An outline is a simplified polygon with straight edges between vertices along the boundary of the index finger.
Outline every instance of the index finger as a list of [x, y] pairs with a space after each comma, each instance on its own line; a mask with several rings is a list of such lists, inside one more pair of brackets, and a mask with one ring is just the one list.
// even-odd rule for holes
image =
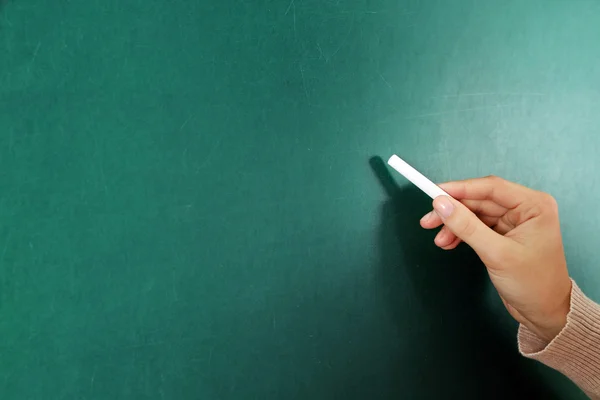
[[463, 180], [444, 183], [439, 186], [457, 200], [467, 199], [474, 200], [490, 200], [506, 208], [511, 209], [516, 207], [533, 195], [535, 191], [524, 186], [493, 176]]

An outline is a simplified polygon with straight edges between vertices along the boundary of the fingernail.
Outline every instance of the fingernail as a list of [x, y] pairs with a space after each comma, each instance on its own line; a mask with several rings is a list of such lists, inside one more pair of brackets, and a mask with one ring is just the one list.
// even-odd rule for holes
[[450, 200], [447, 196], [439, 196], [434, 200], [433, 204], [435, 212], [444, 220], [448, 218], [452, 213], [454, 209], [454, 206]]
[[433, 217], [434, 211], [431, 211], [422, 217], [420, 221], [422, 222], [426, 222]]

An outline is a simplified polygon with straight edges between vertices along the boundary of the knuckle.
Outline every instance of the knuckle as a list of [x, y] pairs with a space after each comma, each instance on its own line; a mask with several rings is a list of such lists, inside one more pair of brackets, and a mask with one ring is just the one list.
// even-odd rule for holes
[[484, 178], [491, 182], [495, 184], [496, 184], [500, 183], [504, 181], [503, 179], [495, 175], [489, 175]]
[[506, 183], [504, 179], [494, 175], [490, 175], [485, 178], [490, 189], [490, 193], [488, 194], [488, 198], [493, 198], [496, 191], [502, 190]]
[[515, 221], [515, 227], [526, 221], [544, 214], [545, 207], [542, 201], [539, 201], [528, 205], [524, 207], [519, 214], [518, 218]]
[[542, 192], [541, 195], [540, 202], [540, 206], [543, 211], [551, 212], [553, 213], [557, 213], [558, 211], [558, 205], [556, 200], [552, 195], [545, 193]]

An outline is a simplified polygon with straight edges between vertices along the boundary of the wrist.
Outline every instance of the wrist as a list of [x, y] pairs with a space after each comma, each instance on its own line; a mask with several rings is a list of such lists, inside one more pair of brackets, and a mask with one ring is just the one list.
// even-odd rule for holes
[[544, 324], [535, 326], [530, 328], [535, 332], [542, 338], [549, 343], [563, 330], [566, 325], [567, 321], [567, 317], [568, 311], [566, 313], [555, 316], [552, 320], [548, 321]]
[[567, 317], [570, 311], [571, 297], [571, 283], [570, 280], [568, 290], [559, 303], [549, 312], [545, 313], [545, 315], [539, 322], [530, 324], [529, 328], [549, 343], [563, 330], [567, 323]]

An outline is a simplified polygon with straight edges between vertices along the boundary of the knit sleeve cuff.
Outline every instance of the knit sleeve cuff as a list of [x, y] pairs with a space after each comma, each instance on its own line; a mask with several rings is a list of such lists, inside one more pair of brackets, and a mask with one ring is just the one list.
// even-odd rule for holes
[[518, 337], [519, 350], [523, 356], [537, 360], [550, 367], [557, 370], [567, 376], [591, 397], [600, 396], [600, 306], [585, 296], [573, 281], [571, 295], [571, 305], [566, 324], [562, 331], [549, 343], [538, 336], [522, 324], [519, 328]]

